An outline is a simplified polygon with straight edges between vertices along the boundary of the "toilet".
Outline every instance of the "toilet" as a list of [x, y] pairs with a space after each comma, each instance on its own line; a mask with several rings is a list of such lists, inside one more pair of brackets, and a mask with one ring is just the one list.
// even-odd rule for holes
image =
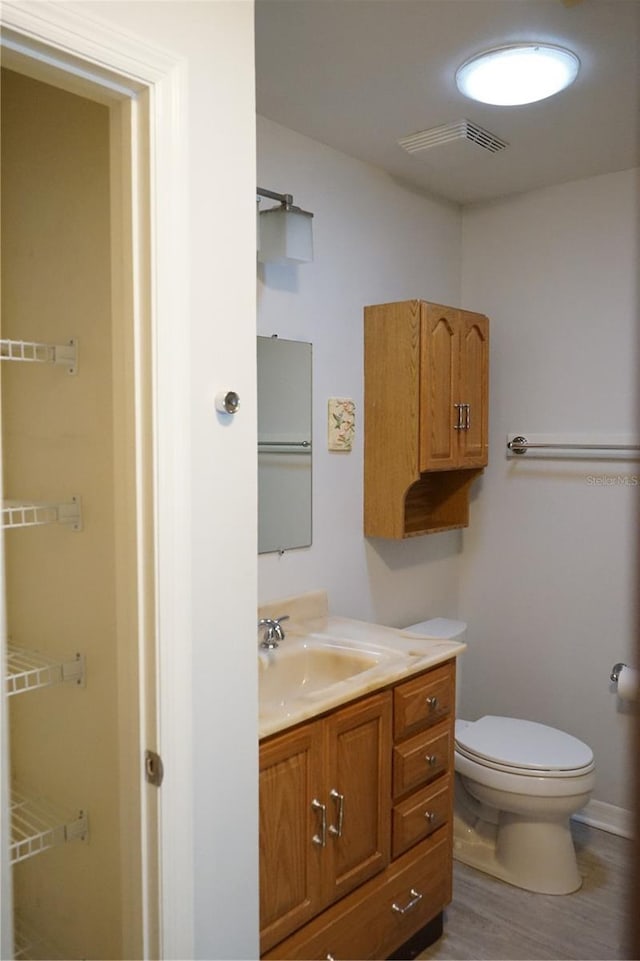
[[[454, 858], [501, 880], [533, 892], [562, 895], [576, 891], [582, 884], [569, 824], [570, 817], [587, 804], [595, 783], [594, 755], [588, 745], [566, 733], [535, 721], [487, 715], [475, 721], [455, 720]], [[445, 619], [437, 618], [405, 628], [412, 633], [442, 639], [446, 634]], [[451, 621], [450, 639], [463, 640], [461, 622]]]

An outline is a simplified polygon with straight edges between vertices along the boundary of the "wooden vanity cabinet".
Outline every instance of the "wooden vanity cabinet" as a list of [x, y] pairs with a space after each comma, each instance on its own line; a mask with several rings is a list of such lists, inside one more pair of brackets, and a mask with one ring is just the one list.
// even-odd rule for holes
[[[454, 659], [387, 689], [261, 743], [260, 848], [261, 917], [261, 953], [266, 959], [386, 958], [439, 915], [451, 899], [452, 857], [453, 729], [454, 718], [455, 666]], [[344, 798], [342, 837], [337, 837], [339, 806], [330, 791], [337, 785]], [[314, 800], [327, 805], [326, 847], [313, 841], [322, 836], [322, 812], [312, 806]]]
[[270, 948], [338, 898], [342, 897], [387, 866], [390, 856], [390, 810], [391, 760], [389, 751], [392, 711], [391, 693], [387, 691], [367, 698], [260, 744], [260, 888], [261, 952]]
[[418, 300], [365, 307], [364, 317], [365, 437], [364, 500], [364, 534], [398, 539], [468, 525], [469, 490], [473, 480], [488, 462], [488, 367], [489, 323], [486, 315]]

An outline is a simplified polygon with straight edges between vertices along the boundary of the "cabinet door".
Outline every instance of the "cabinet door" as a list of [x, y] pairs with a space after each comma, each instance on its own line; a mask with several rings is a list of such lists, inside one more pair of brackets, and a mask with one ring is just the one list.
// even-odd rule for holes
[[321, 873], [324, 849], [312, 839], [318, 834], [319, 818], [312, 806], [314, 797], [324, 803], [322, 795], [322, 727], [317, 722], [260, 746], [260, 904], [261, 954], [308, 920], [319, 910], [321, 894]]
[[390, 856], [391, 774], [391, 693], [385, 692], [338, 712], [326, 720], [327, 754], [327, 787], [328, 821], [326, 895], [327, 903], [341, 897], [381, 870], [388, 864]]
[[461, 415], [459, 406], [460, 352], [460, 311], [439, 305], [423, 303], [421, 321], [420, 362], [420, 449], [419, 468], [421, 472], [456, 468], [458, 461], [458, 435], [463, 432], [458, 429]]
[[465, 429], [458, 431], [460, 447], [459, 463], [461, 467], [484, 467], [488, 461], [488, 375], [489, 329], [487, 316], [466, 311], [461, 311], [460, 326], [461, 330], [460, 345], [460, 381], [459, 400], [469, 406], [462, 412]]

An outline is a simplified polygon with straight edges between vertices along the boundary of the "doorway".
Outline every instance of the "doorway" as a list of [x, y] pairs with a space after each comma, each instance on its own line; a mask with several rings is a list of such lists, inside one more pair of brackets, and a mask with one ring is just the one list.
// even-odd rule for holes
[[146, 561], [153, 548], [151, 461], [150, 376], [148, 316], [133, 307], [134, 250], [126, 212], [131, 193], [130, 143], [126, 135], [130, 106], [123, 98], [87, 98], [55, 84], [28, 75], [30, 64], [19, 60], [2, 73], [2, 432], [5, 603], [8, 656], [7, 739], [5, 766], [11, 786], [10, 886], [13, 904], [13, 947], [3, 948], [3, 958], [137, 958], [158, 956], [157, 787], [145, 782], [144, 748], [156, 749], [154, 579]]

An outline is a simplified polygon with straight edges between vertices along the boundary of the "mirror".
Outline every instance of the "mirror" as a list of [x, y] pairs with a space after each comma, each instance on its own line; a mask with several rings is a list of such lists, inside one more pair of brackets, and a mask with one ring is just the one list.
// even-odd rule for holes
[[258, 553], [265, 553], [310, 546], [312, 539], [311, 503], [312, 483], [311, 409], [312, 399], [312, 344], [259, 335], [257, 342], [258, 452]]

